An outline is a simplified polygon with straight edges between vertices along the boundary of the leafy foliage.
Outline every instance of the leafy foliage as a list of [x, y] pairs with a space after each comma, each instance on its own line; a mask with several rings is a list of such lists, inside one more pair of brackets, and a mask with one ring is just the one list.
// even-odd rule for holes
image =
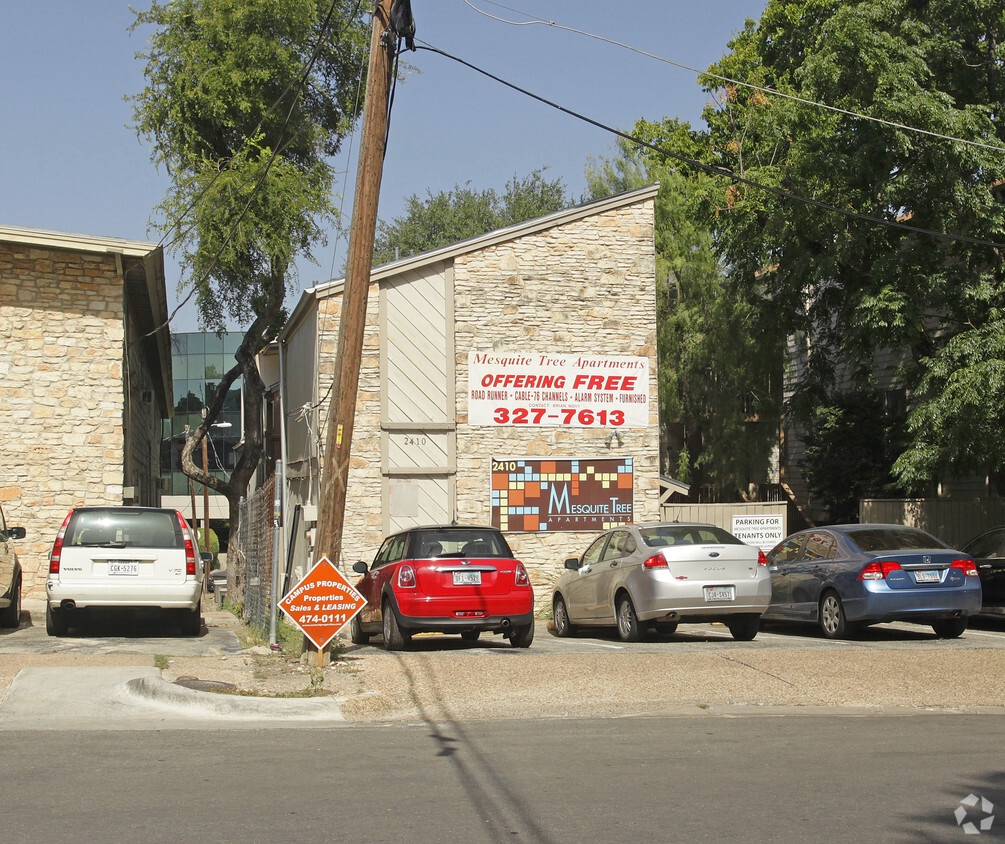
[[[621, 141], [614, 158], [591, 160], [585, 173], [594, 199], [658, 181], [661, 185], [655, 208], [657, 264], [657, 332], [660, 359], [658, 377], [661, 420], [661, 470], [693, 486], [693, 496], [699, 493], [721, 500], [734, 500], [767, 479], [769, 461], [777, 440], [780, 405], [780, 340], [769, 311], [762, 308], [759, 293], [728, 275], [716, 254], [711, 225], [704, 217], [691, 181], [668, 166], [660, 155], [639, 152]], [[646, 136], [650, 128], [643, 121], [634, 134]]]
[[493, 189], [476, 190], [470, 187], [470, 183], [437, 193], [428, 192], [425, 201], [414, 194], [406, 199], [406, 212], [389, 222], [379, 221], [375, 242], [373, 263], [377, 265], [424, 252], [561, 210], [572, 204], [560, 178], [550, 182], [544, 178], [543, 170], [537, 170], [522, 179], [515, 177], [507, 183], [505, 191], [501, 196]]
[[[1000, 104], [1005, 94], [999, 47], [1005, 34], [1005, 3], [985, 0], [770, 0], [760, 21], [748, 23], [704, 82], [715, 97], [704, 113], [705, 129], [695, 129], [672, 120], [637, 127], [671, 151], [783, 193], [716, 177], [670, 161], [667, 166], [686, 177], [731, 279], [751, 291], [763, 289], [762, 311], [770, 313], [784, 332], [807, 337], [807, 357], [789, 410], [805, 430], [820, 422], [816, 410], [840, 405], [841, 393], [876, 386], [876, 355], [885, 349], [904, 349], [904, 362], [894, 382], [917, 392], [907, 440], [895, 466], [900, 478], [918, 489], [944, 472], [1002, 468], [1002, 449], [985, 449], [976, 432], [1000, 428], [1002, 404], [967, 405], [960, 397], [985, 393], [982, 368], [961, 364], [974, 359], [993, 369], [1002, 351], [993, 342], [1005, 292], [1005, 271], [998, 250], [983, 243], [954, 241], [875, 222], [873, 218], [981, 241], [1005, 241], [1005, 210], [991, 190], [1003, 175], [1002, 150], [949, 140], [944, 135], [1001, 146], [1005, 133]], [[877, 122], [721, 81], [722, 76], [878, 118]], [[784, 195], [794, 194], [849, 212], [845, 215]], [[956, 400], [942, 400], [940, 389], [953, 384]], [[915, 126], [932, 134], [913, 133], [897, 123]]]
[[830, 520], [836, 523], [848, 523], [858, 521], [859, 499], [863, 497], [900, 494], [901, 489], [891, 476], [890, 469], [903, 432], [903, 419], [885, 410], [880, 396], [877, 391], [860, 390], [840, 394], [814, 407], [808, 421], [805, 439], [804, 476], [812, 492], [827, 509]]

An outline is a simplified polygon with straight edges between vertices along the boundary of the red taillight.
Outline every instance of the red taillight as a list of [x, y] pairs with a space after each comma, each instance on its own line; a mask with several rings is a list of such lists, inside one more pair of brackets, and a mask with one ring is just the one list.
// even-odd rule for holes
[[178, 519], [184, 541], [186, 564], [186, 576], [195, 576], [197, 572], [197, 560], [194, 547], [188, 527], [181, 513], [176, 510], [176, 515]]
[[769, 565], [768, 561], [764, 552], [759, 550], [758, 559], [757, 563], [761, 566], [767, 566]]
[[873, 561], [865, 566], [860, 573], [858, 577], [859, 580], [880, 580], [884, 579], [893, 571], [901, 570], [903, 568], [895, 561]]
[[69, 521], [75, 510], [71, 510], [65, 518], [59, 531], [50, 554], [49, 574], [58, 574], [60, 570], [61, 553], [66, 529]]
[[408, 565], [401, 565], [398, 570], [397, 585], [401, 588], [414, 588], [416, 585], [415, 573], [412, 567]]
[[528, 574], [523, 564], [518, 562], [515, 568], [515, 585], [520, 586], [526, 586], [530, 583]]
[[979, 577], [976, 564], [973, 560], [961, 559], [952, 562], [951, 567], [964, 570], [966, 577]]
[[643, 566], [648, 569], [659, 568], [668, 568], [668, 562], [662, 553], [658, 553], [644, 561]]

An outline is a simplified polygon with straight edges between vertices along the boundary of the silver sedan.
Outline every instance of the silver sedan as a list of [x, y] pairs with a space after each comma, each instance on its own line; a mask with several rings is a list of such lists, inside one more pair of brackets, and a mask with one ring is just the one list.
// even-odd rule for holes
[[577, 626], [616, 626], [622, 641], [639, 641], [651, 627], [666, 635], [675, 631], [678, 623], [720, 621], [726, 624], [735, 639], [748, 641], [756, 637], [761, 617], [771, 600], [771, 580], [765, 555], [755, 547], [749, 546], [714, 525], [668, 523], [644, 525], [627, 525], [607, 531], [591, 543], [581, 557], [565, 560], [565, 571], [554, 586], [552, 600], [555, 631], [560, 637], [573, 635]]

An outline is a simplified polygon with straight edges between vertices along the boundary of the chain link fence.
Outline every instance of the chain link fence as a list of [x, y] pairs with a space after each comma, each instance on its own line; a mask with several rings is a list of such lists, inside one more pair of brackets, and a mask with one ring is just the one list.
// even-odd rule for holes
[[242, 618], [245, 622], [259, 628], [268, 628], [273, 597], [272, 592], [272, 570], [274, 550], [274, 518], [275, 474], [250, 497], [240, 503], [240, 522], [236, 546], [232, 537], [230, 549], [235, 565], [233, 602], [243, 604]]

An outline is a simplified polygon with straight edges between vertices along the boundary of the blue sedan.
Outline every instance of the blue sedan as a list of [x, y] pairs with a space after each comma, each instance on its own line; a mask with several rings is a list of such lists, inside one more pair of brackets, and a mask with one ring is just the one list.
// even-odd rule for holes
[[972, 558], [919, 529], [900, 525], [854, 524], [804, 530], [785, 539], [767, 555], [772, 581], [772, 598], [763, 620], [817, 622], [827, 638], [846, 638], [859, 626], [899, 620], [930, 624], [940, 638], [956, 638], [966, 630], [969, 616], [981, 610], [982, 592], [976, 564]]

